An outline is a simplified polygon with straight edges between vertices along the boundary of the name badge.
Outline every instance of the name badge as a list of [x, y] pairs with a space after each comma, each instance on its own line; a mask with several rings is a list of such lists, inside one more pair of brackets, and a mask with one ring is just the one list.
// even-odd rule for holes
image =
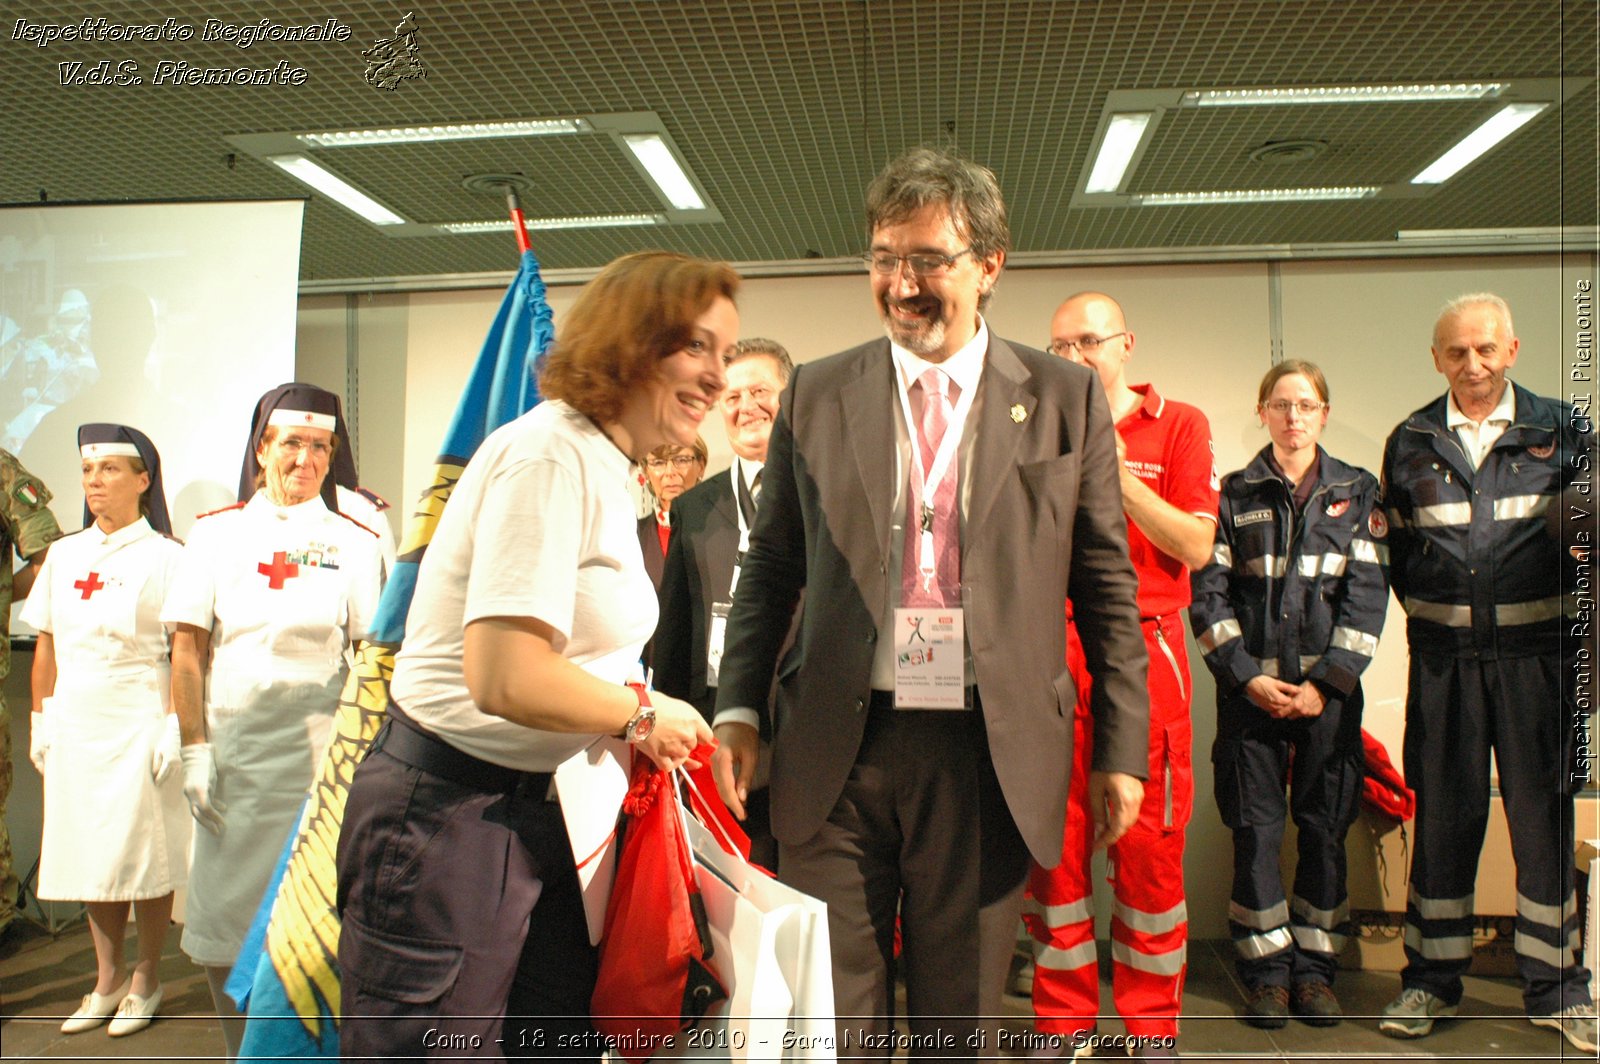
[[707, 644], [707, 677], [706, 682], [708, 687], [717, 687], [727, 623], [732, 604], [719, 602], [712, 605]]
[[963, 710], [967, 708], [964, 675], [964, 613], [961, 607], [903, 607], [894, 609], [895, 707], [901, 709]]

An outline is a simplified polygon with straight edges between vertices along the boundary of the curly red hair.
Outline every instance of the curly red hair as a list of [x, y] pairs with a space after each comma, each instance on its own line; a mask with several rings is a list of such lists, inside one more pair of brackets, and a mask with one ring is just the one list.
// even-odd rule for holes
[[662, 251], [645, 251], [620, 257], [603, 268], [585, 287], [560, 322], [558, 338], [539, 363], [539, 385], [542, 396], [563, 400], [598, 423], [618, 417], [628, 396], [654, 378], [661, 360], [688, 344], [695, 323], [719, 296], [733, 300], [741, 281], [728, 264]]

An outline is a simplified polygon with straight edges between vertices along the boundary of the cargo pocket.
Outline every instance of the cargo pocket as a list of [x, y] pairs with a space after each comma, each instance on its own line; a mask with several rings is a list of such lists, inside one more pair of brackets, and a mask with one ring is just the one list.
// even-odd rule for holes
[[366, 1014], [382, 1013], [385, 1009], [369, 1007], [379, 1002], [407, 1005], [427, 1005], [444, 999], [455, 984], [463, 963], [463, 948], [448, 943], [389, 935], [366, 928], [347, 916], [343, 923], [340, 945], [340, 964], [343, 974], [347, 1009], [352, 1005], [350, 990], [355, 989]]

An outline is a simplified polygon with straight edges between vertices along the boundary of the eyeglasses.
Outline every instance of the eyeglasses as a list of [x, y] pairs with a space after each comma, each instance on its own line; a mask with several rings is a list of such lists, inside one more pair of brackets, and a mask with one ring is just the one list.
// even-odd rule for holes
[[650, 471], [658, 473], [664, 472], [669, 465], [679, 472], [687, 471], [693, 464], [699, 461], [697, 456], [691, 455], [677, 455], [670, 458], [651, 457], [646, 460], [646, 466]]
[[918, 253], [902, 256], [883, 251], [870, 251], [861, 256], [872, 271], [881, 275], [894, 275], [902, 262], [913, 275], [920, 277], [938, 276], [949, 269], [962, 256], [974, 252], [970, 246], [952, 254]]
[[1088, 354], [1095, 352], [1104, 344], [1114, 339], [1128, 335], [1125, 330], [1105, 337], [1084, 336], [1076, 340], [1053, 341], [1046, 349], [1047, 353], [1059, 357], [1066, 357], [1074, 348], [1081, 353]]
[[323, 441], [309, 442], [295, 436], [290, 436], [277, 441], [278, 447], [286, 454], [298, 455], [308, 450], [314, 458], [327, 458], [331, 453], [331, 444]]
[[1291, 409], [1304, 417], [1309, 417], [1313, 416], [1327, 407], [1326, 403], [1305, 400], [1294, 402], [1280, 399], [1269, 401], [1263, 404], [1268, 411], [1280, 417], [1287, 415]]

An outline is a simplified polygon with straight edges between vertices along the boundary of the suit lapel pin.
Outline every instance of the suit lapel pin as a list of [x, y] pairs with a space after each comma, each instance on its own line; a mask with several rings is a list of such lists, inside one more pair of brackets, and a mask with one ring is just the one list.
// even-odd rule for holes
[[1023, 405], [1019, 403], [1011, 406], [1009, 412], [1010, 417], [1013, 422], [1020, 425], [1027, 417], [1027, 413]]

